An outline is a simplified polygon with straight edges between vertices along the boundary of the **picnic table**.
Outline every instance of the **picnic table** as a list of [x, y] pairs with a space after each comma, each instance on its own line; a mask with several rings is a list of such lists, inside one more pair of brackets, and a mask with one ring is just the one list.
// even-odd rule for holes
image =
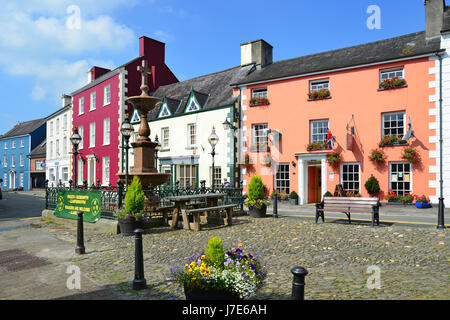
[[[218, 200], [223, 198], [227, 195], [224, 193], [205, 193], [203, 194], [188, 195], [178, 196], [172, 196], [165, 198], [174, 203], [174, 207], [173, 211], [171, 224], [171, 228], [177, 228], [179, 216], [181, 212], [183, 223], [183, 229], [191, 229], [187, 212], [190, 202], [196, 200], [206, 200], [206, 208], [218, 207]], [[199, 215], [194, 215], [194, 225], [199, 225]]]

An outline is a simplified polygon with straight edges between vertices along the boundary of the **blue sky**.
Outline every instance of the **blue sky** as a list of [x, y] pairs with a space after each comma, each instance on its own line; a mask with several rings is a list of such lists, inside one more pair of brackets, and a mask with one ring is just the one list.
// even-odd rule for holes
[[[61, 94], [72, 92], [87, 82], [87, 70], [93, 65], [114, 68], [138, 56], [138, 38], [144, 35], [166, 43], [166, 63], [180, 81], [240, 65], [240, 44], [261, 38], [272, 44], [274, 61], [370, 42], [415, 32], [425, 30], [424, 0], [348, 0], [344, 1], [328, 0], [315, 1], [297, 0], [276, 1], [150, 0], [3, 0], [0, 15], [0, 89], [2, 98], [0, 104], [0, 134], [4, 134], [19, 121], [25, 121], [48, 116], [61, 107]], [[370, 5], [379, 6], [381, 15], [381, 29], [370, 30], [367, 26], [367, 21], [371, 14], [366, 11]], [[76, 14], [72, 9], [74, 5], [79, 9], [81, 20], [78, 28]]]

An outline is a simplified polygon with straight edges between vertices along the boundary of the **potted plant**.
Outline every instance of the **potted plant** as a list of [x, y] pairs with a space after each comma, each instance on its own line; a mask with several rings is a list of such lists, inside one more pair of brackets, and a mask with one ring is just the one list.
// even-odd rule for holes
[[341, 152], [340, 152], [336, 150], [328, 153], [327, 154], [327, 160], [328, 164], [334, 168], [338, 166], [342, 159], [341, 158]]
[[371, 153], [369, 157], [369, 160], [374, 163], [381, 164], [385, 162], [385, 154], [383, 150], [377, 148], [371, 150]]
[[380, 85], [380, 89], [390, 89], [395, 88], [402, 87], [406, 86], [406, 80], [395, 76], [390, 79], [387, 79], [381, 82]]
[[404, 205], [409, 204], [411, 204], [412, 203], [414, 199], [414, 195], [410, 193], [409, 193], [405, 194], [405, 195], [401, 197], [401, 201], [402, 201]]
[[187, 300], [240, 300], [254, 295], [263, 285], [267, 274], [259, 260], [250, 253], [243, 251], [241, 243], [235, 249], [231, 249], [225, 252], [220, 238], [213, 237], [208, 240], [208, 248], [203, 252], [190, 258], [187, 262], [170, 270], [176, 281], [183, 285], [185, 294]]
[[417, 208], [429, 208], [430, 206], [430, 201], [429, 197], [428, 197], [424, 195], [420, 196], [414, 195], [416, 201], [415, 204]]
[[265, 195], [266, 189], [264, 185], [260, 176], [254, 175], [251, 179], [248, 189], [248, 198], [244, 201], [248, 208], [250, 216], [258, 218], [267, 216], [266, 215], [267, 206], [270, 204], [270, 200], [266, 199]]
[[322, 89], [318, 90], [315, 90], [308, 92], [308, 96], [309, 100], [313, 100], [324, 99], [330, 97], [330, 90], [326, 89]]
[[129, 236], [134, 235], [134, 230], [137, 228], [144, 228], [144, 215], [143, 213], [145, 197], [140, 180], [137, 176], [134, 176], [131, 184], [128, 188], [125, 197], [125, 210], [118, 211], [118, 220], [121, 233], [125, 236]]
[[410, 146], [405, 148], [401, 157], [411, 163], [416, 163], [421, 160], [418, 152], [415, 147]]
[[292, 191], [289, 195], [289, 203], [293, 205], [298, 205], [298, 198], [299, 198], [298, 194], [294, 191]]
[[402, 203], [402, 197], [396, 194], [392, 189], [388, 189], [388, 193], [385, 197], [387, 201], [388, 199], [388, 203], [394, 204], [398, 204]]
[[368, 193], [372, 196], [377, 194], [380, 192], [380, 188], [378, 180], [372, 175], [369, 177], [365, 184], [365, 187]]
[[407, 143], [407, 141], [402, 139], [402, 137], [401, 135], [397, 136], [391, 135], [385, 135], [382, 139], [379, 144], [379, 147], [389, 146], [400, 145], [406, 145]]

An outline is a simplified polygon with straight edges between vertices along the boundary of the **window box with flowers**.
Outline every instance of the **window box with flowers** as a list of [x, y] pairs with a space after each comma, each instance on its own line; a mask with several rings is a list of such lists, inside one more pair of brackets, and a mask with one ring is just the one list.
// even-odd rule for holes
[[331, 98], [330, 94], [330, 90], [326, 89], [322, 89], [318, 90], [315, 90], [308, 92], [308, 101], [316, 100], [327, 99]]
[[267, 144], [253, 144], [251, 145], [250, 146], [250, 151], [253, 152], [270, 152], [270, 146]]
[[409, 146], [410, 147], [406, 147], [403, 152], [402, 158], [406, 160], [410, 163], [416, 163], [420, 161], [420, 156], [416, 148]]
[[315, 142], [308, 144], [306, 148], [308, 150], [306, 151], [324, 150], [328, 150], [330, 149], [328, 143], [326, 142]]
[[378, 90], [380, 91], [398, 88], [407, 87], [407, 84], [405, 79], [401, 78], [399, 78], [395, 76], [390, 79], [387, 79], [381, 82]]
[[401, 197], [401, 196], [396, 194], [392, 189], [388, 189], [388, 193], [385, 197], [389, 204], [402, 204]]
[[264, 97], [254, 97], [250, 99], [250, 104], [248, 105], [253, 106], [268, 105], [269, 103], [269, 102], [268, 98]]
[[396, 145], [403, 146], [408, 144], [406, 140], [403, 140], [401, 135], [397, 136], [391, 135], [385, 135], [382, 139], [379, 144], [379, 147], [394, 146], [398, 146]]
[[376, 148], [377, 149], [372, 149], [369, 158], [370, 161], [377, 164], [381, 164], [385, 162], [386, 158], [384, 151], [380, 149]]
[[328, 163], [331, 167], [336, 168], [342, 160], [341, 154], [342, 153], [336, 150], [335, 151], [329, 152], [326, 157]]

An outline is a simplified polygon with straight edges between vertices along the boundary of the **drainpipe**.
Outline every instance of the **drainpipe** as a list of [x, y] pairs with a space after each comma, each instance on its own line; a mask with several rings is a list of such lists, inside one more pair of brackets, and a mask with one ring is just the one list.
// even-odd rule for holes
[[435, 53], [439, 60], [439, 91], [439, 117], [440, 135], [439, 139], [440, 151], [440, 178], [439, 182], [440, 186], [440, 192], [438, 212], [438, 223], [437, 228], [445, 228], [444, 221], [444, 209], [443, 186], [443, 140], [442, 135], [443, 137], [443, 133], [442, 123], [443, 125], [442, 116], [442, 82], [443, 84], [442, 75], [442, 57], [444, 53], [440, 52]]

